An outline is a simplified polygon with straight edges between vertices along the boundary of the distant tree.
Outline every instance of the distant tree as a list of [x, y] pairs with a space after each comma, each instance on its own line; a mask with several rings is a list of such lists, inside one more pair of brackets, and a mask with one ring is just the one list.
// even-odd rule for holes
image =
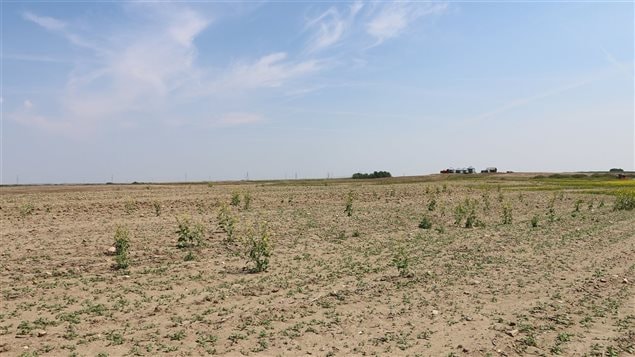
[[390, 173], [386, 171], [375, 171], [372, 173], [356, 173], [352, 175], [353, 180], [354, 179], [366, 179], [383, 178], [392, 177]]
[[621, 168], [611, 168], [609, 171], [609, 172], [614, 173], [622, 173], [625, 171]]

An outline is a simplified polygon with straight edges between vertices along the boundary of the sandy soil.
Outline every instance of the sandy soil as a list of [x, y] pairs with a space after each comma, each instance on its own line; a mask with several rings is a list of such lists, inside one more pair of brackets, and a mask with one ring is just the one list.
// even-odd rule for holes
[[[0, 203], [0, 289], [0, 354], [9, 356], [234, 355], [307, 355], [512, 356], [516, 355], [627, 356], [635, 352], [635, 211], [613, 211], [614, 196], [573, 190], [540, 189], [539, 184], [519, 176], [516, 180], [500, 180], [493, 176], [487, 180], [402, 180], [224, 184], [220, 185], [123, 185], [2, 188]], [[266, 222], [274, 249], [267, 272], [253, 273], [247, 257], [245, 238], [254, 226]], [[114, 269], [115, 257], [107, 254], [118, 225], [130, 231], [130, 266], [126, 269]], [[202, 246], [188, 249], [177, 248], [177, 217], [205, 226]], [[220, 226], [218, 214], [224, 204], [237, 221], [232, 241]], [[474, 228], [465, 228], [465, 216], [455, 225], [457, 206], [473, 207]], [[352, 216], [344, 213], [348, 194], [352, 192]], [[418, 227], [424, 216], [433, 224], [428, 230]], [[241, 204], [229, 206], [233, 192], [240, 195]], [[250, 207], [244, 208], [244, 194], [252, 196]], [[505, 211], [512, 223], [503, 224]], [[530, 225], [535, 215], [538, 227]]]

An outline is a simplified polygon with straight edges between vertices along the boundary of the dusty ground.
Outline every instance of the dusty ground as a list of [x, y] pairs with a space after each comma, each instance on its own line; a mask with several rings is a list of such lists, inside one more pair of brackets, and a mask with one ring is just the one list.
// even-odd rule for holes
[[[635, 211], [613, 211], [615, 197], [600, 189], [557, 186], [518, 175], [512, 180], [493, 177], [476, 180], [405, 180], [178, 185], [151, 185], [2, 188], [0, 203], [0, 305], [0, 351], [2, 355], [100, 356], [141, 355], [309, 355], [328, 356], [373, 355], [447, 356], [550, 355], [626, 356], [635, 353]], [[268, 271], [251, 274], [242, 241], [254, 224], [267, 221], [274, 247]], [[186, 216], [206, 227], [202, 248], [177, 249], [176, 218]], [[220, 206], [230, 203], [232, 193], [251, 194], [251, 206], [227, 206], [238, 221], [233, 243], [217, 225]], [[130, 231], [130, 268], [114, 270], [115, 258], [104, 253], [112, 245], [117, 225]], [[457, 226], [455, 212], [468, 198], [474, 208], [476, 228], [465, 228], [465, 217]], [[347, 196], [353, 191], [352, 217], [344, 212]], [[429, 230], [417, 227], [425, 215], [433, 225]], [[512, 218], [510, 224], [503, 224], [504, 211]], [[194, 260], [184, 261], [189, 252]], [[530, 225], [536, 215], [537, 227]], [[401, 275], [395, 261], [401, 262]]]

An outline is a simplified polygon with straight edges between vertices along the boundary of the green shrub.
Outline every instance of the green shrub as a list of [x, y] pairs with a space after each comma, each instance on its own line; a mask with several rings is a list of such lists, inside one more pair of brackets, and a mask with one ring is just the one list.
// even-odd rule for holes
[[[478, 219], [476, 212], [478, 203], [474, 200], [466, 199], [465, 201], [457, 206], [454, 211], [455, 225], [459, 226], [462, 225], [466, 228], [471, 228], [485, 225], [484, 223]], [[463, 219], [465, 219], [465, 223], [463, 224]]]
[[160, 202], [156, 201], [154, 203], [153, 201], [153, 206], [155, 214], [157, 217], [160, 216], [161, 212], [161, 207], [162, 209]]
[[181, 219], [177, 219], [178, 228], [176, 232], [178, 235], [177, 246], [179, 249], [195, 247], [201, 244], [204, 232], [204, 228], [202, 224], [197, 223], [193, 223], [186, 217]]
[[506, 224], [511, 224], [513, 219], [512, 213], [512, 209], [511, 205], [507, 204], [506, 203], [503, 207], [502, 218], [502, 224], [508, 225]]
[[241, 201], [240, 194], [237, 192], [233, 192], [231, 196], [230, 204], [233, 206], [239, 206]]
[[137, 202], [131, 199], [128, 199], [124, 204], [124, 210], [126, 213], [127, 214], [132, 214], [137, 208]]
[[352, 216], [353, 210], [353, 205], [354, 195], [353, 191], [349, 191], [349, 192], [346, 199], [346, 203], [345, 212], [349, 217]]
[[617, 193], [616, 198], [614, 205], [614, 210], [631, 210], [635, 209], [635, 191], [621, 191]]
[[184, 261], [191, 261], [195, 260], [195, 257], [192, 251], [188, 251], [188, 252], [184, 257]]
[[251, 200], [252, 200], [251, 193], [249, 192], [245, 192], [243, 196], [243, 208], [244, 210], [248, 210], [250, 208]]
[[20, 206], [20, 216], [23, 218], [27, 216], [32, 214], [35, 208], [34, 208], [33, 204], [29, 203], [26, 203]]
[[116, 257], [115, 258], [115, 269], [125, 269], [129, 267], [129, 257], [128, 257], [130, 241], [129, 238], [129, 232], [126, 228], [122, 227], [117, 227], [114, 237], [114, 244]]
[[531, 227], [535, 228], [538, 227], [538, 223], [539, 219], [537, 215], [534, 215], [531, 220]]
[[266, 270], [269, 266], [269, 259], [273, 250], [268, 230], [266, 223], [260, 223], [254, 228], [250, 229], [247, 235], [247, 239], [245, 241], [245, 255], [249, 262], [253, 263], [252, 272], [261, 272]]
[[583, 202], [584, 204], [584, 201], [580, 199], [578, 199], [575, 203], [574, 208], [574, 212], [578, 212], [580, 211], [580, 207]]
[[233, 241], [236, 222], [236, 219], [232, 213], [227, 205], [223, 205], [221, 208], [217, 217], [219, 226], [227, 235], [227, 241], [231, 242]]
[[410, 271], [410, 260], [408, 254], [402, 246], [397, 252], [393, 258], [393, 264], [397, 269], [399, 273], [399, 276], [404, 277], [408, 277], [412, 275]]
[[428, 204], [427, 209], [428, 207], [428, 211], [434, 211], [436, 207], [437, 201], [436, 203], [436, 199], [433, 198]]
[[420, 222], [418, 226], [419, 228], [424, 229], [429, 229], [432, 227], [432, 223], [429, 217], [428, 216], [424, 216]]

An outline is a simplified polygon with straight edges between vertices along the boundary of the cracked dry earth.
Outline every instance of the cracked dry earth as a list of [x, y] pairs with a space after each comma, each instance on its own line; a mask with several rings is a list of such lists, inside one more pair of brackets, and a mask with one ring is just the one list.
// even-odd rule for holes
[[[116, 356], [193, 355], [336, 356], [365, 355], [438, 356], [514, 356], [518, 355], [631, 356], [635, 351], [635, 211], [613, 211], [614, 196], [573, 190], [535, 190], [533, 181], [492, 179], [475, 183], [468, 180], [402, 182], [397, 179], [376, 181], [288, 182], [227, 184], [4, 187], [0, 200], [1, 255], [0, 266], [0, 354], [10, 356]], [[250, 273], [243, 240], [256, 222], [266, 222], [274, 249], [266, 272]], [[177, 249], [177, 217], [185, 217], [206, 227], [201, 247], [190, 249]], [[130, 231], [130, 268], [114, 270], [115, 257], [105, 254], [119, 225]], [[219, 212], [235, 193], [243, 202], [227, 208], [237, 221], [233, 241], [219, 226]], [[457, 225], [457, 207], [471, 203], [477, 226], [465, 229], [463, 217]], [[351, 217], [343, 211], [350, 191], [353, 198]], [[433, 224], [428, 230], [417, 227], [424, 216]], [[243, 207], [246, 192], [252, 199], [249, 208]], [[502, 224], [506, 211], [512, 223]]]

